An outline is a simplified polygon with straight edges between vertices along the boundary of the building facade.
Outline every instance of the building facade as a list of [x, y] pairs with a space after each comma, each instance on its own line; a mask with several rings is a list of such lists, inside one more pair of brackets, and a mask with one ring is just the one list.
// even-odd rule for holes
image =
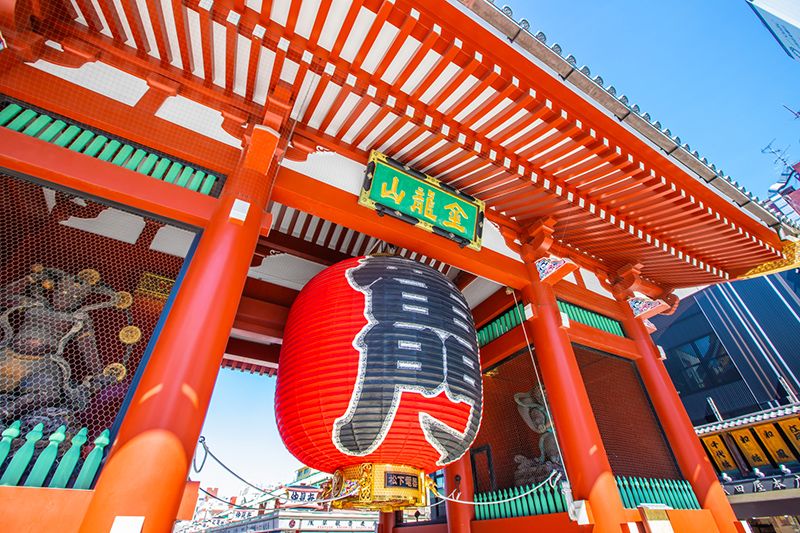
[[702, 441], [714, 464], [738, 516], [742, 518], [796, 516], [800, 500], [800, 408], [799, 398], [800, 360], [796, 340], [800, 334], [800, 275], [795, 269], [766, 277], [710, 287], [687, 297], [674, 315], [657, 317], [653, 321], [659, 329], [652, 336], [665, 352], [665, 364]]
[[[193, 513], [198, 487], [186, 479], [219, 368], [280, 375], [281, 345], [289, 311], [304, 286], [326, 266], [381, 251], [436, 268], [465, 298], [462, 318], [475, 324], [481, 358], [469, 368], [484, 383], [483, 423], [469, 452], [445, 466], [437, 494], [445, 499], [446, 521], [424, 524], [381, 508], [379, 532], [484, 533], [525, 530], [610, 533], [670, 525], [676, 532], [734, 532], [742, 529], [649, 335], [649, 317], [678, 307], [677, 289], [763, 275], [800, 265], [799, 227], [780, 217], [568, 55], [491, 2], [470, 0], [173, 2], [49, 1], [14, 0], [0, 4], [0, 29], [9, 47], [0, 50], [0, 242], [2, 299], [0, 515], [7, 530], [166, 532]], [[390, 180], [371, 198], [375, 157], [411, 187], [404, 196]], [[440, 211], [456, 198], [472, 211], [473, 233], [465, 239], [459, 210]], [[422, 407], [410, 430], [430, 455]], [[423, 395], [422, 401], [458, 404], [452, 397]], [[369, 475], [357, 485], [370, 504]], [[325, 372], [324, 352], [314, 372]], [[443, 425], [450, 436], [463, 429]]]

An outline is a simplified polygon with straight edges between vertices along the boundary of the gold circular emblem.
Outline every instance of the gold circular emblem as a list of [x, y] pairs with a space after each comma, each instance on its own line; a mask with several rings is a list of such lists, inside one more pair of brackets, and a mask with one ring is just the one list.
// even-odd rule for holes
[[122, 343], [127, 344], [134, 344], [140, 340], [142, 335], [141, 330], [136, 326], [130, 325], [122, 328], [119, 333], [119, 339]]
[[127, 373], [127, 369], [123, 364], [119, 363], [111, 363], [105, 367], [103, 371], [103, 375], [113, 377], [115, 378], [117, 382], [122, 381]]
[[31, 266], [31, 271], [34, 273], [39, 273], [43, 271], [45, 267], [41, 264], [37, 263], [32, 265]]
[[77, 273], [77, 277], [82, 280], [91, 285], [95, 285], [99, 282], [101, 277], [99, 271], [92, 269], [84, 269]]
[[44, 289], [48, 290], [52, 290], [54, 286], [54, 284], [53, 280], [48, 279], [44, 279], [41, 284]]
[[118, 291], [116, 294], [117, 298], [117, 302], [115, 306], [120, 309], [126, 309], [130, 307], [133, 301], [133, 297], [129, 292], [123, 291]]

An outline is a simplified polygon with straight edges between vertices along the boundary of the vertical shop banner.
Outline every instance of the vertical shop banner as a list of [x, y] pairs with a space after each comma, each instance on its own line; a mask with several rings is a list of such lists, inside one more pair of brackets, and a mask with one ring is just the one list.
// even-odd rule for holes
[[776, 463], [787, 463], [796, 461], [796, 457], [789, 446], [776, 428], [774, 424], [765, 424], [763, 425], [755, 426], [755, 430], [761, 440], [764, 444], [773, 459]]
[[701, 439], [707, 450], [720, 471], [722, 472], [736, 470], [736, 465], [727, 447], [724, 443], [720, 435], [714, 435], [712, 436], [704, 437]]
[[750, 429], [742, 429], [729, 432], [742, 452], [750, 466], [754, 468], [756, 467], [767, 466], [770, 464], [765, 452], [754, 436]]
[[784, 432], [788, 438], [796, 453], [800, 454], [800, 418], [796, 417], [779, 421], [778, 424]]

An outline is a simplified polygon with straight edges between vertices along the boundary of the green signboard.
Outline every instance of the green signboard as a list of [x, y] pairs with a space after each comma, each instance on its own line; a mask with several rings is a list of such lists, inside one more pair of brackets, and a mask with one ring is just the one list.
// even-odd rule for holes
[[409, 168], [379, 152], [373, 151], [370, 156], [365, 179], [359, 200], [360, 204], [375, 210], [382, 214], [387, 214], [476, 250], [480, 250], [485, 207], [483, 202], [458, 191], [436, 179]]

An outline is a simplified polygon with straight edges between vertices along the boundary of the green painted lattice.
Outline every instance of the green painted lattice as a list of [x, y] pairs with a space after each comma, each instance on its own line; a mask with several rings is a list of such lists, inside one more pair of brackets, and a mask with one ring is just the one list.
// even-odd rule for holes
[[110, 135], [98, 133], [80, 125], [38, 111], [10, 101], [0, 102], [0, 126], [34, 137], [39, 139], [139, 173], [207, 195], [218, 195], [220, 178], [213, 174], [144, 148], [132, 145]]
[[566, 313], [570, 320], [622, 337], [625, 336], [621, 323], [615, 320], [590, 310], [578, 306], [562, 300], [558, 300], [558, 305], [561, 312]]
[[481, 347], [498, 338], [515, 327], [521, 325], [520, 317], [525, 317], [524, 305], [520, 303], [516, 306], [510, 309], [478, 330], [478, 343]]
[[15, 421], [2, 432], [0, 440], [0, 485], [60, 488], [90, 489], [97, 474], [106, 449], [110, 441], [109, 430], [105, 430], [93, 441], [92, 448], [86, 456], [82, 459], [82, 451], [88, 440], [88, 429], [83, 428], [73, 435], [68, 444], [64, 444], [67, 437], [66, 427], [62, 425], [50, 435], [46, 446], [38, 445], [43, 438], [43, 424], [39, 423], [21, 438], [21, 421]]
[[[600, 314], [559, 299], [558, 305], [561, 312], [566, 313], [570, 320], [619, 336], [625, 336], [620, 322]], [[520, 318], [525, 316], [524, 304], [520, 303], [504, 313], [478, 330], [478, 342], [480, 347], [484, 346], [505, 334], [521, 324]]]
[[[486, 505], [479, 505], [475, 507], [477, 520], [484, 520], [548, 514], [566, 512], [567, 506], [565, 498], [559, 487], [552, 487], [548, 483], [529, 493], [533, 486], [526, 486], [475, 494], [475, 501]], [[504, 501], [515, 497], [516, 499], [509, 501]], [[494, 504], [491, 502], [504, 502]]]
[[621, 497], [626, 508], [634, 509], [643, 504], [663, 504], [675, 509], [701, 509], [700, 505], [688, 481], [682, 480], [658, 479], [651, 479], [636, 477], [629, 477], [617, 476], [616, 480]]

